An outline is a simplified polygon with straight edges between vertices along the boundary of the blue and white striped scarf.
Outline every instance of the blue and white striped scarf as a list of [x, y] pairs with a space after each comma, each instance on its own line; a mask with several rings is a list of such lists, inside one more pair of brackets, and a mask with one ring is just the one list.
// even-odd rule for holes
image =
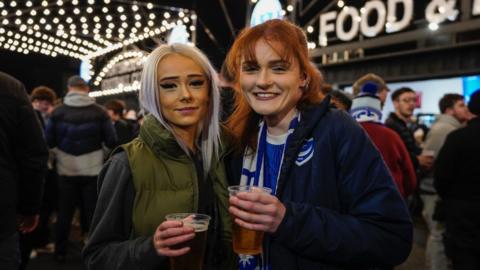
[[[251, 185], [263, 187], [264, 186], [271, 188], [273, 194], [275, 194], [278, 186], [278, 178], [280, 174], [278, 174], [276, 181], [269, 181], [266, 176], [265, 164], [266, 160], [267, 134], [267, 127], [264, 120], [258, 125], [260, 126], [256, 153], [251, 148], [247, 148], [244, 154], [243, 160], [242, 173], [240, 181], [240, 185]], [[266, 256], [269, 252], [266, 252], [256, 256], [239, 254], [239, 270], [269, 270], [270, 268], [269, 258]], [[283, 151], [280, 166], [279, 168], [281, 168], [286, 147], [292, 134], [300, 121], [300, 113], [297, 114], [290, 123], [286, 141], [283, 147]], [[269, 249], [267, 245], [264, 249], [265, 250]], [[269, 186], [273, 182], [275, 186]]]

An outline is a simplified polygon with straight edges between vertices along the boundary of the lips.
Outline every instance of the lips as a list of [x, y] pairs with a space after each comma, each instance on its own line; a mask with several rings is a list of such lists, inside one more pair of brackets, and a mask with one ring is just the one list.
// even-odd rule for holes
[[185, 108], [180, 108], [175, 110], [181, 113], [186, 114], [191, 113], [199, 109], [197, 108], [199, 107], [183, 107]]
[[274, 98], [280, 95], [279, 93], [267, 92], [254, 92], [252, 93], [257, 99], [262, 100], [269, 100]]

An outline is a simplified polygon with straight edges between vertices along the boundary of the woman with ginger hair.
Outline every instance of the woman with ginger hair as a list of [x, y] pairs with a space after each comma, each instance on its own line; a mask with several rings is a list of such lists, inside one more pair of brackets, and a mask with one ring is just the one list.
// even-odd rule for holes
[[238, 155], [233, 157], [229, 166], [230, 184], [240, 184], [264, 186], [272, 189], [272, 194], [260, 193], [241, 193], [230, 198], [230, 211], [236, 224], [242, 227], [265, 232], [262, 255], [258, 256], [240, 255], [240, 269], [346, 269], [372, 269], [378, 267], [389, 267], [399, 264], [405, 260], [411, 249], [413, 228], [407, 209], [379, 153], [360, 126], [347, 113], [329, 107], [329, 97], [324, 97], [320, 89], [322, 79], [320, 73], [309, 61], [306, 38], [301, 29], [290, 23], [282, 20], [271, 20], [259, 25], [243, 30], [234, 43], [226, 59], [226, 63], [236, 89], [236, 108], [227, 124], [237, 140]]

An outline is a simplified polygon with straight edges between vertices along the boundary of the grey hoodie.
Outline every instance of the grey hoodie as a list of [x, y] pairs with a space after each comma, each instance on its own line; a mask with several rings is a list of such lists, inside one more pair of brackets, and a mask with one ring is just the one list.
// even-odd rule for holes
[[[432, 126], [427, 136], [424, 146], [423, 150], [432, 150], [435, 159], [442, 147], [448, 134], [453, 131], [463, 126], [455, 117], [444, 114], [440, 114], [436, 122]], [[433, 185], [433, 174], [431, 171], [421, 182], [420, 189], [429, 193], [437, 193]]]

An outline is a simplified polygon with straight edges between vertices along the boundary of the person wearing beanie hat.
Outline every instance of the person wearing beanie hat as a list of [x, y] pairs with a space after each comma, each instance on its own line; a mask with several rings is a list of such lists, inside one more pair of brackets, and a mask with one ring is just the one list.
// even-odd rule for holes
[[385, 82], [381, 77], [373, 73], [368, 73], [360, 78], [354, 83], [352, 87], [354, 96], [357, 96], [359, 94], [366, 83], [372, 83], [372, 82], [376, 84], [378, 88], [376, 95], [377, 95], [380, 101], [381, 107], [383, 108], [385, 102], [389, 91], [390, 91]]
[[451, 259], [454, 269], [480, 269], [480, 251], [478, 247], [480, 240], [479, 230], [480, 226], [480, 153], [480, 89], [471, 95], [468, 108], [475, 117], [467, 122], [467, 126], [456, 130], [449, 134], [435, 161], [434, 174], [434, 186], [440, 197], [442, 203], [436, 206], [436, 218], [441, 220], [445, 225], [444, 242], [447, 256]]
[[381, 85], [374, 81], [365, 81], [358, 94], [353, 100], [350, 112], [352, 116], [365, 130], [380, 152], [395, 181], [397, 187], [401, 195], [405, 198], [411, 194], [416, 186], [416, 178], [415, 171], [407, 150], [399, 135], [394, 131], [384, 126], [381, 122], [382, 115], [381, 110], [381, 101], [377, 94], [382, 87]]

